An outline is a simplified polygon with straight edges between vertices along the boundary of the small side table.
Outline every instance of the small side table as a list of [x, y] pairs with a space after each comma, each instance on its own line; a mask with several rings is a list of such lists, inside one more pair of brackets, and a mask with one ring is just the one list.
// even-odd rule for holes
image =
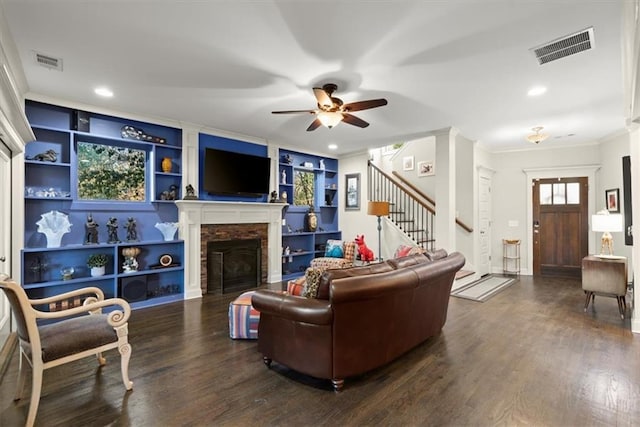
[[520, 240], [503, 239], [503, 274], [513, 274], [520, 275]]

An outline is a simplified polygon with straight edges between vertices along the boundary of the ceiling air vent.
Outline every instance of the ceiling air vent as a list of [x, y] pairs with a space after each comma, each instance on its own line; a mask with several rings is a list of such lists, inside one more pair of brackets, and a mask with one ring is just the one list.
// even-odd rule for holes
[[62, 71], [62, 59], [53, 57], [49, 55], [41, 54], [43, 53], [34, 52], [35, 58], [36, 63], [46, 68], [53, 69], [60, 71]]
[[535, 55], [540, 65], [584, 51], [593, 49], [595, 46], [592, 27], [586, 29], [550, 42], [540, 46], [531, 49]]

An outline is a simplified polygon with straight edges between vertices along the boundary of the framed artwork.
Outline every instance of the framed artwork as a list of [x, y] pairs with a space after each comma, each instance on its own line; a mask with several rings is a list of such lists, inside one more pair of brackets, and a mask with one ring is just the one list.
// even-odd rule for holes
[[420, 177], [436, 175], [435, 174], [434, 164], [433, 161], [421, 161], [423, 162], [418, 162], [418, 176]]
[[620, 213], [619, 198], [619, 189], [610, 189], [605, 191], [606, 204], [607, 210], [611, 213]]
[[402, 162], [404, 171], [410, 171], [414, 169], [414, 157], [412, 156], [406, 156], [408, 157], [404, 157]]
[[346, 197], [345, 210], [360, 210], [360, 173], [356, 173], [354, 174], [345, 174], [346, 184], [345, 186], [346, 190]]

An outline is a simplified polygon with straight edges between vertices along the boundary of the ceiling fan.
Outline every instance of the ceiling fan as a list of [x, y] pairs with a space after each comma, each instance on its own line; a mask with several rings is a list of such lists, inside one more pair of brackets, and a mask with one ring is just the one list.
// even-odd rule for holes
[[342, 122], [362, 128], [369, 126], [369, 123], [351, 114], [351, 112], [369, 109], [387, 105], [387, 100], [382, 98], [370, 100], [360, 101], [344, 104], [342, 100], [332, 96], [333, 92], [337, 90], [337, 84], [329, 83], [322, 86], [322, 88], [314, 87], [313, 91], [317, 101], [317, 109], [301, 110], [273, 111], [273, 114], [307, 113], [316, 115], [316, 118], [307, 129], [307, 131], [312, 131], [316, 129], [321, 125], [331, 128]]

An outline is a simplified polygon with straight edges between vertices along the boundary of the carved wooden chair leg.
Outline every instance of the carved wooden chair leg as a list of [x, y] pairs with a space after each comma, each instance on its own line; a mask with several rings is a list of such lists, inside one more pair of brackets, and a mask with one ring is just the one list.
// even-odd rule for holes
[[119, 347], [119, 351], [121, 356], [121, 372], [124, 385], [127, 390], [132, 390], [133, 382], [129, 380], [128, 370], [129, 362], [131, 354], [131, 344], [127, 343]]
[[331, 380], [335, 391], [338, 392], [342, 391], [342, 390], [344, 386], [344, 379], [335, 379], [335, 378]]
[[100, 366], [104, 366], [106, 364], [106, 360], [103, 356], [102, 353], [98, 353], [97, 352], [96, 357]]
[[271, 367], [272, 359], [271, 359], [267, 357], [263, 357], [263, 361], [265, 365], [269, 368]]

